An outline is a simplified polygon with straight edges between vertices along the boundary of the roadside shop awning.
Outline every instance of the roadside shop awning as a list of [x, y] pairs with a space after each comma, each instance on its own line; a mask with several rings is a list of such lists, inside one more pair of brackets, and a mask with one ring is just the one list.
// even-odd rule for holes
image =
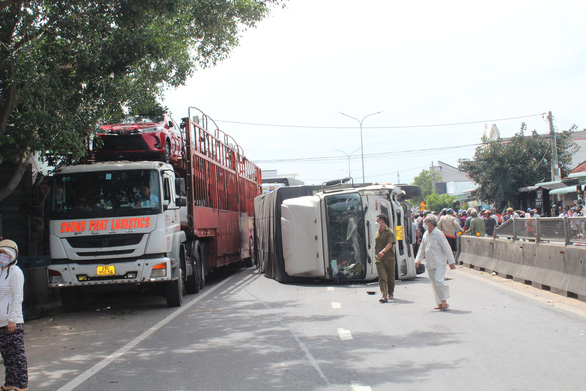
[[586, 183], [586, 172], [576, 172], [578, 173], [573, 173], [568, 175], [568, 179], [569, 178], [577, 179], [582, 185], [582, 183]]
[[[550, 190], [558, 189], [567, 187], [567, 186], [563, 181], [560, 180], [556, 181], [544, 182], [535, 184], [535, 186], [541, 187]], [[552, 194], [551, 191], [550, 194]]]
[[559, 195], [564, 194], [575, 193], [578, 191], [576, 186], [567, 186], [569, 187], [554, 189], [556, 190], [551, 190], [549, 193], [549, 195]]

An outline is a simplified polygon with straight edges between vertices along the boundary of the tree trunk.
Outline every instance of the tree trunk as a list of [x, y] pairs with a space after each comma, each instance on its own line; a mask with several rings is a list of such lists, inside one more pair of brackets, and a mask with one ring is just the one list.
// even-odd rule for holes
[[18, 163], [16, 168], [12, 176], [6, 185], [0, 188], [0, 202], [9, 196], [16, 188], [20, 182], [26, 170], [26, 163], [31, 155], [31, 153], [27, 153], [26, 155], [22, 157]]

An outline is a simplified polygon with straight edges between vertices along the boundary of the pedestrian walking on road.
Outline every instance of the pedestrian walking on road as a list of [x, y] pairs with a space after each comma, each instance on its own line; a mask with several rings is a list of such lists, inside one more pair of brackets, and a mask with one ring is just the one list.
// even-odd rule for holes
[[446, 264], [449, 264], [450, 269], [455, 269], [455, 260], [452, 251], [446, 238], [440, 230], [436, 229], [438, 222], [435, 216], [430, 215], [423, 221], [427, 226], [427, 230], [423, 237], [415, 263], [416, 269], [424, 258], [425, 259], [428, 273], [437, 305], [434, 309], [446, 310], [449, 306], [447, 300], [449, 297], [449, 287], [445, 280], [446, 268]]
[[389, 227], [389, 221], [388, 216], [384, 214], [377, 215], [376, 222], [379, 228], [375, 236], [375, 263], [377, 270], [379, 285], [382, 297], [378, 302], [387, 303], [389, 299], [394, 299], [395, 277], [395, 256], [392, 250], [393, 245], [396, 241], [394, 232]]
[[18, 253], [18, 246], [13, 240], [1, 240], [0, 246], [0, 353], [4, 361], [5, 371], [5, 381], [2, 390], [28, 390], [28, 376], [27, 361], [24, 346], [24, 322], [22, 309], [24, 282], [24, 276], [22, 270], [16, 265]]

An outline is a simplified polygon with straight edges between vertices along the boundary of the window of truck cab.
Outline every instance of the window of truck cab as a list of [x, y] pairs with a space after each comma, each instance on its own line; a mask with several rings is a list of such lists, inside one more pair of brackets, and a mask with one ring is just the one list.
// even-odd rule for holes
[[362, 279], [366, 272], [366, 254], [365, 233], [364, 214], [361, 197], [358, 193], [345, 193], [343, 194], [333, 194], [325, 196], [326, 215], [328, 238], [327, 244], [329, 256], [327, 269], [331, 278], [346, 279]]
[[56, 174], [53, 179], [51, 201], [51, 214], [53, 219], [75, 219], [99, 217], [134, 216], [161, 213], [161, 202], [160, 177], [157, 170], [143, 169], [135, 170], [109, 170], [90, 172], [83, 172]]

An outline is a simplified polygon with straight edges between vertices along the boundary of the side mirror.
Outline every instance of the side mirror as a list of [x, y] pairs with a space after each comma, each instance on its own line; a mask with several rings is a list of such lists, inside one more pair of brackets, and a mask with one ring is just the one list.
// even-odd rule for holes
[[176, 178], [175, 181], [175, 188], [178, 196], [185, 196], [187, 195], [186, 190], [185, 179], [183, 178]]
[[179, 207], [183, 207], [187, 206], [187, 197], [181, 196], [180, 196], [175, 199], [175, 205]]

